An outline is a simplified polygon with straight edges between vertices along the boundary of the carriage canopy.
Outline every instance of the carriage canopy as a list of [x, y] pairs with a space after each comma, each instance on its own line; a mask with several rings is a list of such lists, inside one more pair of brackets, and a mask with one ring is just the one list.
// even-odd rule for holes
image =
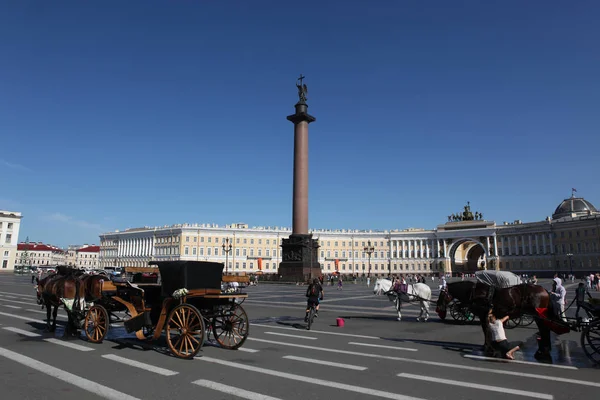
[[200, 261], [154, 261], [149, 264], [158, 266], [160, 273], [163, 292], [169, 295], [175, 291], [184, 288], [189, 290], [198, 289], [221, 289], [222, 272], [224, 267], [223, 263]]
[[512, 272], [505, 271], [485, 270], [477, 271], [475, 274], [477, 281], [488, 285], [497, 288], [506, 288], [518, 285], [522, 283], [520, 278]]

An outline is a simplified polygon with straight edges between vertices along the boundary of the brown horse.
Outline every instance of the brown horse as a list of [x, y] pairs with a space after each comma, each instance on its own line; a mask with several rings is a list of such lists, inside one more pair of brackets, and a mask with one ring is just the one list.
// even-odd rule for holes
[[[60, 271], [50, 275], [37, 282], [36, 292], [38, 303], [46, 307], [47, 315], [47, 327], [50, 332], [54, 332], [56, 328], [56, 323], [58, 308], [65, 303], [61, 300], [73, 300], [74, 307], [85, 294], [84, 284], [74, 271]], [[69, 320], [67, 326], [66, 335], [73, 333], [73, 327], [76, 332], [76, 326], [70, 312], [67, 312]], [[52, 315], [52, 323], [51, 320], [51, 313]]]
[[[538, 342], [538, 350], [535, 355], [536, 359], [550, 359], [550, 352], [551, 348], [550, 333], [551, 329], [559, 329], [549, 294], [544, 288], [538, 285], [524, 284], [514, 286], [507, 288], [495, 288], [480, 282], [468, 284], [460, 282], [462, 285], [449, 284], [447, 292], [441, 292], [437, 304], [437, 311], [441, 319], [445, 318], [447, 305], [453, 298], [457, 298], [466, 304], [470, 304], [470, 310], [479, 318], [484, 335], [485, 341], [484, 345], [486, 350], [490, 349], [488, 337], [489, 328], [488, 315], [491, 310], [499, 319], [505, 316], [516, 317], [526, 314], [533, 316], [539, 330], [540, 338]], [[542, 314], [549, 316], [542, 318]]]

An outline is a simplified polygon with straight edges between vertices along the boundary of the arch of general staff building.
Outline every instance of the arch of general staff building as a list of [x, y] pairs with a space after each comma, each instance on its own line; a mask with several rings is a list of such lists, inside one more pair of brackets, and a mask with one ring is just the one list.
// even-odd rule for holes
[[[449, 216], [447, 222], [432, 230], [416, 229], [381, 231], [333, 230], [316, 230], [310, 231], [319, 243], [319, 262], [322, 273], [361, 276], [382, 276], [408, 274], [430, 275], [472, 273], [480, 269], [509, 270], [519, 274], [551, 276], [556, 273], [581, 275], [600, 272], [600, 215], [592, 204], [583, 199], [572, 196], [560, 203], [555, 212], [543, 221], [524, 223], [520, 221], [500, 224], [485, 220], [480, 212], [471, 213], [469, 203], [463, 212]], [[143, 267], [151, 261], [170, 260], [202, 260], [226, 263], [228, 274], [262, 274], [275, 279], [282, 259], [281, 242], [291, 234], [291, 229], [272, 227], [249, 227], [245, 223], [220, 226], [213, 224], [182, 224], [173, 226], [134, 228], [100, 235], [100, 267], [118, 266], [129, 267]]]

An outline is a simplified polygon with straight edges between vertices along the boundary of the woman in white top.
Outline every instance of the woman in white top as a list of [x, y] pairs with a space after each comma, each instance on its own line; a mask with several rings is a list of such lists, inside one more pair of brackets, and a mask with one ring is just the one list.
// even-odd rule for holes
[[506, 316], [501, 319], [497, 319], [493, 313], [490, 313], [488, 318], [490, 334], [492, 342], [492, 346], [495, 350], [500, 351], [505, 358], [513, 360], [514, 358], [513, 354], [522, 346], [522, 342], [508, 342], [505, 333], [503, 323], [509, 319], [509, 316]]

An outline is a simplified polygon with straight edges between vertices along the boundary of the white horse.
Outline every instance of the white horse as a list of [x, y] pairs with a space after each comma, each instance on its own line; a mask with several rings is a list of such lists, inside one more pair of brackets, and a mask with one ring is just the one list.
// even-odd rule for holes
[[420, 303], [420, 314], [416, 321], [427, 321], [429, 317], [429, 303], [431, 299], [431, 290], [429, 286], [422, 283], [408, 284], [405, 292], [398, 293], [393, 290], [391, 281], [387, 279], [377, 279], [374, 288], [374, 294], [379, 295], [383, 294], [387, 295], [389, 300], [393, 301], [398, 314], [398, 321], [401, 321], [401, 303], [405, 302], [409, 303], [419, 301]]

